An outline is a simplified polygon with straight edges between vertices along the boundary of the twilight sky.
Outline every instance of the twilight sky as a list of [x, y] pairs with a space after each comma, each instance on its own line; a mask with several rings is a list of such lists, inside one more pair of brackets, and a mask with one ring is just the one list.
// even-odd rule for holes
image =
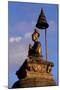
[[[57, 55], [58, 43], [57, 45], [58, 41], [58, 34], [57, 36], [58, 32], [58, 22], [57, 24], [58, 20], [58, 5], [50, 4], [30, 3], [17, 2], [13, 2], [9, 1], [8, 4], [8, 32], [9, 36], [7, 37], [9, 37], [8, 41], [9, 39], [8, 45], [9, 43], [9, 61], [8, 59], [9, 63], [9, 77], [8, 75], [9, 81], [9, 87], [10, 89], [12, 85], [17, 79], [18, 81], [18, 79], [15, 74], [16, 72], [23, 63], [26, 58], [27, 58], [28, 50], [28, 46], [31, 42], [33, 45], [33, 41], [31, 39], [31, 35], [34, 31], [35, 25], [37, 21], [38, 17], [40, 13], [41, 8], [43, 8], [45, 14], [47, 19], [47, 21], [49, 24], [49, 29], [48, 27], [47, 32], [48, 48], [48, 60], [52, 61], [53, 62], [55, 66], [53, 68], [52, 72], [54, 76], [54, 78], [56, 81], [57, 83], [58, 69], [58, 53]], [[40, 34], [40, 36], [39, 41], [40, 41], [42, 45], [42, 51], [44, 59], [45, 57], [45, 45], [44, 30], [39, 30]]]

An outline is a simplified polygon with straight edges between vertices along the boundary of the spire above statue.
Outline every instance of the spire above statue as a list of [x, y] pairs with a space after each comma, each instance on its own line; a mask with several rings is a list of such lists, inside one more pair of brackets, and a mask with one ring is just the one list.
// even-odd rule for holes
[[36, 27], [40, 29], [45, 29], [49, 27], [49, 24], [47, 22], [43, 9], [41, 9], [41, 11], [37, 21]]

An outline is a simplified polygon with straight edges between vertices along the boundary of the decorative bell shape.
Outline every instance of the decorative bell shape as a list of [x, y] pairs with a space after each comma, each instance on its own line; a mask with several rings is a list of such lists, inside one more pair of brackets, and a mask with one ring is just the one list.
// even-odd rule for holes
[[43, 9], [41, 9], [41, 12], [38, 18], [38, 20], [36, 26], [37, 28], [41, 29], [45, 29], [49, 27], [49, 26], [47, 22], [46, 17], [45, 17]]

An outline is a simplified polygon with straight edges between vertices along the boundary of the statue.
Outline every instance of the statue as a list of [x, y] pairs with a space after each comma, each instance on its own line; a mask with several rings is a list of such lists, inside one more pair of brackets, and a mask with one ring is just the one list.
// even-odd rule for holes
[[40, 35], [37, 31], [36, 28], [34, 32], [32, 35], [32, 39], [34, 42], [34, 44], [33, 47], [30, 43], [29, 46], [28, 56], [41, 57], [42, 57], [42, 48], [41, 44], [38, 40], [38, 39]]

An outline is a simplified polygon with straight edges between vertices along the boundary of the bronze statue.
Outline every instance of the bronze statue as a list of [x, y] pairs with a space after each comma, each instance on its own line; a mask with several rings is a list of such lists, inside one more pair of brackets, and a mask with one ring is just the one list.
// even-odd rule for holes
[[33, 46], [30, 44], [29, 43], [29, 47], [28, 56], [30, 56], [41, 57], [42, 55], [42, 49], [41, 44], [38, 40], [38, 39], [40, 35], [37, 31], [36, 28], [34, 32], [32, 35], [32, 40], [34, 41], [34, 45]]

